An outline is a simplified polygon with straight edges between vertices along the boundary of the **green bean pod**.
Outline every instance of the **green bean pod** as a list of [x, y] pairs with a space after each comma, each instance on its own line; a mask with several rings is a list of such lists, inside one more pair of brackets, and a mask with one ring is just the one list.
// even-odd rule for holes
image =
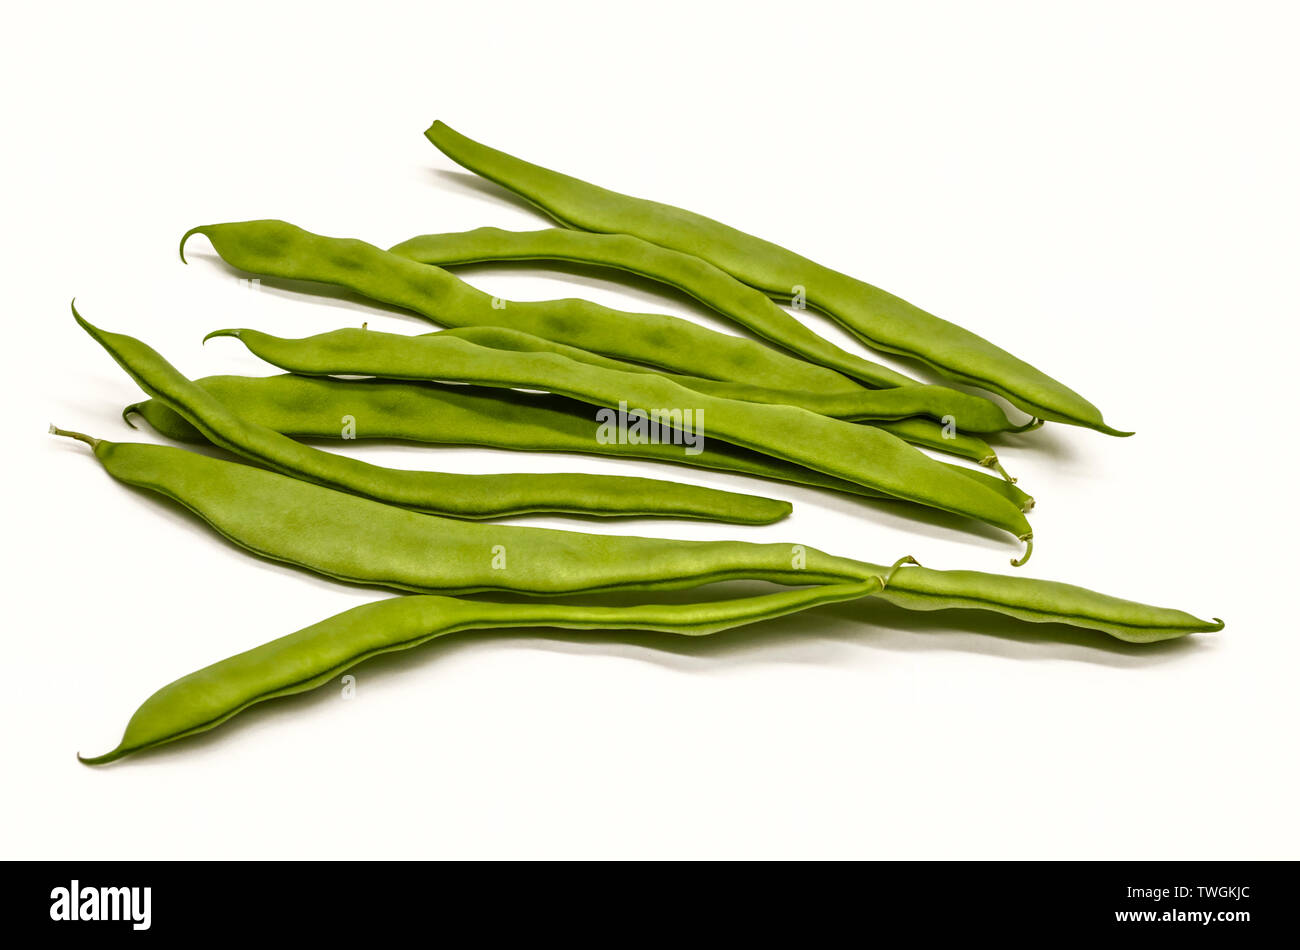
[[117, 747], [101, 756], [77, 757], [86, 765], [102, 765], [140, 751], [208, 731], [258, 703], [315, 689], [356, 665], [375, 656], [414, 648], [440, 637], [465, 631], [533, 626], [567, 630], [632, 630], [703, 636], [831, 603], [869, 596], [885, 586], [882, 576], [860, 583], [825, 585], [731, 600], [675, 605], [579, 606], [550, 603], [498, 603], [429, 595], [402, 596], [355, 607], [328, 619], [193, 672], [153, 693], [133, 714]]
[[954, 380], [999, 394], [1035, 417], [1079, 425], [1114, 435], [1130, 435], [1107, 426], [1099, 410], [1075, 391], [981, 337], [871, 285], [811, 261], [784, 248], [683, 209], [614, 192], [525, 161], [465, 137], [441, 122], [435, 122], [425, 136], [452, 161], [514, 192], [566, 226], [587, 231], [628, 234], [703, 259], [741, 281], [779, 299], [806, 298], [807, 304], [825, 313], [871, 348], [917, 360]]
[[88, 443], [104, 469], [118, 481], [159, 493], [189, 509], [226, 538], [260, 556], [299, 566], [338, 580], [419, 593], [467, 593], [499, 591], [534, 594], [579, 594], [615, 590], [662, 590], [688, 588], [718, 581], [752, 579], [792, 585], [861, 581], [865, 576], [858, 564], [789, 544], [751, 544], [735, 541], [699, 542], [605, 535], [450, 519], [397, 507], [274, 472], [167, 446], [112, 442], [57, 429], [55, 433]]
[[[260, 556], [300, 567], [339, 580], [420, 593], [462, 593], [500, 591], [545, 595], [690, 588], [728, 580], [756, 580], [788, 585], [859, 583], [888, 571], [887, 567], [833, 555], [799, 544], [666, 540], [461, 521], [401, 509], [261, 469], [168, 446], [111, 442], [52, 428], [53, 432], [88, 443], [105, 471], [119, 482], [152, 491], [187, 508], [227, 539]], [[1128, 642], [1145, 643], [1222, 629], [1222, 621], [1207, 622], [1180, 610], [1155, 607], [1056, 582], [968, 571], [942, 571], [916, 567], [898, 572], [880, 597], [911, 610], [968, 609], [989, 611], [1030, 622], [1064, 624], [1099, 631]]]
[[[685, 319], [660, 314], [626, 313], [576, 298], [537, 302], [520, 302], [491, 297], [443, 269], [420, 263], [357, 240], [324, 237], [275, 219], [200, 226], [186, 233], [180, 245], [183, 260], [186, 241], [195, 234], [206, 235], [221, 258], [234, 267], [266, 276], [323, 282], [344, 287], [371, 299], [406, 309], [445, 327], [503, 327], [608, 356], [692, 376], [730, 380], [761, 379], [772, 388], [826, 395], [864, 393], [863, 387], [842, 374], [791, 356], [755, 340], [711, 330]], [[935, 418], [954, 417], [961, 428], [976, 432], [998, 432], [1014, 428], [1000, 407], [979, 396], [920, 383], [915, 401]]]
[[628, 234], [599, 233], [556, 228], [519, 232], [485, 227], [464, 232], [420, 235], [392, 247], [390, 252], [427, 264], [445, 267], [467, 264], [512, 261], [558, 261], [611, 268], [671, 286], [759, 336], [811, 362], [834, 370], [873, 387], [886, 388], [916, 385], [916, 381], [893, 370], [846, 351], [808, 329], [764, 293], [740, 281], [701, 258], [649, 242]]
[[[295, 438], [397, 439], [423, 443], [484, 446], [510, 450], [564, 452], [643, 459], [738, 473], [878, 499], [897, 500], [857, 484], [717, 440], [704, 440], [698, 454], [686, 454], [680, 446], [662, 442], [631, 443], [599, 440], [590, 405], [551, 394], [434, 383], [375, 379], [347, 380], [286, 374], [268, 377], [217, 376], [194, 380], [239, 417]], [[190, 443], [208, 443], [202, 433], [164, 403], [150, 399], [126, 407], [123, 417], [138, 413], [156, 430], [170, 439]], [[1035, 501], [1014, 484], [985, 472], [957, 466], [951, 468], [996, 490], [1027, 512]]]
[[145, 391], [177, 411], [213, 443], [275, 470], [412, 509], [478, 519], [543, 512], [558, 512], [607, 517], [667, 516], [746, 524], [768, 524], [787, 516], [792, 508], [788, 502], [672, 482], [629, 476], [593, 475], [583, 473], [459, 474], [391, 469], [313, 448], [242, 418], [172, 367], [160, 354], [133, 337], [103, 331], [84, 320], [73, 308], [77, 321], [112, 356]]
[[1023, 557], [1012, 563], [1023, 564], [1032, 551], [1032, 531], [1022, 511], [1002, 495], [955, 472], [893, 436], [873, 427], [846, 423], [794, 407], [727, 400], [692, 391], [659, 376], [617, 371], [578, 362], [556, 354], [497, 350], [443, 334], [412, 337], [369, 330], [345, 329], [292, 341], [248, 329], [217, 330], [207, 336], [236, 336], [258, 357], [292, 372], [310, 375], [368, 375], [386, 378], [451, 381], [512, 388], [539, 388], [612, 409], [623, 405], [705, 421], [710, 436], [823, 472], [899, 498], [980, 520], [1009, 532], [1027, 544]]

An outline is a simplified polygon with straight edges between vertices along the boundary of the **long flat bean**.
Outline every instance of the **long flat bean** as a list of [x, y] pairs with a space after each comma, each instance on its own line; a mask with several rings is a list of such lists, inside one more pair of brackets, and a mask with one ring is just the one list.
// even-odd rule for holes
[[[795, 585], [862, 582], [889, 569], [883, 566], [835, 556], [806, 545], [731, 541], [683, 541], [606, 535], [456, 520], [401, 509], [261, 469], [168, 446], [111, 442], [52, 428], [53, 432], [91, 444], [97, 461], [118, 481], [157, 493], [189, 509], [226, 538], [260, 556], [296, 565], [334, 579], [421, 593], [465, 593], [496, 590], [545, 595], [585, 594], [614, 590], [669, 590], [743, 579]], [[986, 610], [1032, 622], [1065, 624], [1100, 631], [1127, 642], [1144, 643], [1222, 629], [1222, 620], [1205, 621], [1180, 610], [1151, 606], [1056, 582], [970, 571], [942, 571], [918, 567], [899, 571], [879, 597], [911, 610], [965, 609]]]
[[878, 288], [811, 261], [784, 248], [683, 209], [614, 192], [525, 161], [475, 141], [436, 121], [425, 136], [454, 162], [518, 194], [567, 227], [589, 231], [627, 234], [704, 259], [745, 283], [781, 300], [803, 294], [808, 304], [826, 313], [870, 348], [918, 360], [950, 378], [998, 394], [1035, 417], [1080, 425], [1113, 435], [1127, 435], [1107, 425], [1098, 409], [1075, 391], [976, 334], [940, 318]]
[[861, 583], [826, 585], [724, 601], [674, 605], [578, 606], [550, 603], [498, 603], [430, 595], [403, 596], [362, 605], [184, 676], [154, 693], [133, 714], [117, 747], [100, 756], [78, 757], [86, 765], [102, 765], [137, 752], [210, 730], [257, 703], [305, 692], [323, 685], [350, 668], [374, 656], [414, 648], [440, 637], [464, 631], [533, 626], [567, 630], [636, 630], [702, 636], [831, 603], [866, 597], [884, 588], [885, 578], [878, 576]]
[[788, 515], [792, 506], [783, 501], [640, 477], [560, 473], [467, 475], [390, 469], [305, 445], [242, 418], [172, 367], [162, 356], [137, 339], [99, 329], [82, 318], [73, 308], [78, 323], [112, 356], [145, 391], [185, 417], [213, 443], [276, 470], [408, 508], [469, 518], [485, 518], [540, 512], [561, 512], [595, 516], [657, 515], [765, 525]]
[[[277, 219], [205, 225], [188, 231], [181, 241], [182, 260], [186, 242], [195, 234], [204, 234], [224, 261], [243, 270], [267, 276], [324, 282], [344, 287], [376, 301], [404, 308], [440, 325], [450, 327], [492, 326], [512, 329], [615, 358], [698, 377], [732, 380], [760, 379], [773, 388], [822, 394], [863, 392], [863, 387], [844, 375], [794, 357], [758, 341], [715, 331], [684, 319], [661, 314], [627, 313], [575, 298], [536, 302], [508, 301], [488, 295], [441, 268], [419, 263], [358, 240], [323, 237]], [[960, 428], [978, 432], [1005, 431], [1013, 427], [1000, 407], [982, 397], [941, 387], [926, 386], [915, 397], [934, 418], [952, 417]]]
[[501, 351], [443, 335], [411, 337], [368, 330], [343, 329], [300, 340], [288, 340], [251, 330], [229, 329], [207, 335], [237, 337], [256, 355], [285, 370], [310, 375], [369, 375], [387, 378], [452, 381], [511, 388], [539, 388], [606, 407], [629, 406], [655, 412], [677, 412], [680, 418], [706, 419], [709, 436], [778, 457], [910, 501], [984, 521], [1009, 532], [1026, 543], [1025, 555], [1013, 564], [1023, 564], [1032, 551], [1032, 531], [1022, 511], [1003, 496], [959, 474], [893, 436], [874, 427], [842, 422], [795, 407], [746, 403], [691, 391], [659, 376], [616, 371], [581, 363], [556, 354]]

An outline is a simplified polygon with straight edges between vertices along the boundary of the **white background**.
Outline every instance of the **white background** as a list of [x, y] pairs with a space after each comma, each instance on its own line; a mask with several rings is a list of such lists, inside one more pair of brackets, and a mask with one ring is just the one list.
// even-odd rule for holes
[[[3, 167], [7, 409], [3, 850], [6, 857], [524, 857], [1297, 858], [1295, 543], [1295, 269], [1300, 208], [1295, 7], [1266, 3], [712, 4], [696, 1], [630, 10], [615, 4], [302, 4], [25, 5], [8, 14], [0, 66], [5, 103]], [[890, 289], [1009, 348], [1087, 394], [1131, 440], [1054, 426], [1005, 444], [1002, 458], [1036, 497], [1037, 554], [1023, 572], [1226, 619], [1225, 632], [1149, 649], [973, 615], [912, 615], [868, 603], [833, 608], [696, 643], [609, 636], [472, 635], [358, 669], [357, 699], [341, 701], [337, 684], [251, 713], [203, 738], [95, 771], [73, 758], [113, 747], [133, 709], [157, 687], [200, 666], [382, 595], [248, 557], [157, 500], [113, 483], [81, 446], [45, 435], [47, 422], [129, 440], [118, 413], [139, 391], [69, 317], [71, 296], [93, 322], [146, 339], [189, 375], [272, 372], [230, 340], [199, 347], [206, 330], [246, 324], [294, 337], [352, 324], [423, 333], [426, 324], [337, 295], [243, 289], [200, 238], [187, 268], [175, 255], [180, 233], [197, 224], [268, 216], [385, 246], [424, 231], [541, 226], [541, 218], [455, 168], [421, 137], [434, 117], [504, 150], [608, 186], [704, 212]], [[635, 533], [799, 541], [846, 555], [1006, 572], [1013, 544], [813, 491], [683, 469], [561, 456], [353, 444], [347, 450], [392, 465], [462, 471], [585, 470], [647, 474], [779, 495], [797, 506], [786, 524], [754, 529], [645, 521], [598, 527], [550, 518], [531, 523]], [[538, 299], [575, 294], [627, 309], [664, 310], [725, 327], [679, 299], [599, 276], [478, 267], [463, 275], [501, 297]]]

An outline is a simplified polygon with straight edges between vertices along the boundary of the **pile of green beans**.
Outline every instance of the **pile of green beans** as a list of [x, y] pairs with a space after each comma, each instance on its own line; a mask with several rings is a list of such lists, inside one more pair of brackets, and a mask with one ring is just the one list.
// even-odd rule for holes
[[392, 253], [424, 263], [444, 267], [467, 264], [512, 261], [548, 261], [577, 263], [617, 269], [676, 288], [738, 325], [816, 365], [827, 367], [872, 387], [884, 388], [916, 385], [916, 380], [846, 351], [812, 332], [761, 292], [745, 284], [701, 258], [652, 243], [629, 234], [606, 234], [554, 228], [527, 232], [512, 232], [489, 227], [460, 233], [426, 234], [390, 247]]
[[570, 229], [625, 234], [699, 258], [773, 298], [787, 300], [800, 294], [872, 349], [914, 359], [954, 380], [1000, 395], [1034, 417], [1083, 426], [1114, 435], [1130, 435], [1107, 426], [1097, 408], [1073, 390], [979, 336], [869, 284], [827, 268], [790, 251], [700, 215], [676, 207], [620, 194], [519, 159], [473, 140], [437, 120], [425, 133], [431, 143], [457, 164], [516, 193]]
[[628, 405], [704, 413], [711, 437], [814, 469], [908, 501], [978, 520], [1010, 533], [1026, 544], [1024, 554], [1012, 564], [1022, 565], [1032, 553], [1032, 530], [1021, 509], [1002, 495], [955, 472], [880, 429], [843, 422], [795, 407], [725, 399], [690, 390], [658, 375], [625, 372], [579, 362], [555, 353], [495, 349], [443, 334], [412, 337], [364, 329], [342, 329], [294, 341], [247, 329], [227, 329], [210, 332], [205, 339], [223, 336], [238, 338], [253, 354], [282, 369], [308, 375], [365, 375], [393, 379], [451, 381], [512, 388], [538, 388], [609, 408]]
[[[606, 190], [484, 146], [436, 122], [425, 136], [452, 160], [525, 198], [565, 226], [519, 233], [490, 228], [415, 237], [387, 249], [358, 240], [327, 237], [272, 219], [200, 226], [182, 236], [205, 235], [226, 265], [260, 276], [330, 284], [419, 316], [443, 329], [411, 336], [349, 327], [294, 340], [251, 329], [218, 329], [203, 338], [232, 337], [284, 375], [189, 379], [144, 342], [73, 317], [147, 395], [124, 409], [172, 441], [217, 448], [237, 460], [171, 446], [109, 440], [51, 426], [51, 433], [85, 444], [110, 478], [178, 505], [247, 553], [348, 584], [387, 588], [398, 595], [349, 610], [186, 675], [157, 691], [137, 708], [115, 749], [79, 760], [97, 766], [210, 730], [257, 703], [314, 689], [367, 659], [460, 632], [518, 627], [711, 634], [841, 602], [878, 599], [910, 611], [979, 610], [1020, 622], [1071, 626], [1137, 645], [1221, 630], [1224, 623], [1048, 580], [922, 567], [909, 556], [885, 566], [788, 541], [689, 541], [489, 523], [489, 519], [541, 513], [605, 517], [679, 517], [749, 525], [771, 525], [793, 510], [784, 500], [647, 478], [578, 472], [462, 475], [390, 469], [316, 447], [302, 439], [387, 439], [666, 462], [934, 509], [1004, 530], [1026, 545], [1016, 567], [1033, 553], [1029, 495], [1006, 473], [991, 442], [1054, 420], [1121, 436], [1083, 396], [982, 338], [860, 281], [694, 213]], [[622, 312], [578, 298], [521, 303], [492, 297], [443, 268], [504, 260], [591, 264], [653, 281], [706, 305], [746, 335], [725, 334], [667, 314]], [[870, 348], [907, 359], [975, 391], [919, 381], [826, 341], [777, 303], [795, 298], [824, 312]], [[703, 592], [695, 603], [571, 604], [556, 600], [710, 588], [729, 580], [780, 585], [788, 589], [727, 600]], [[671, 439], [601, 439], [601, 420], [616, 411], [621, 422], [654, 414]], [[1030, 414], [1028, 422], [1013, 423], [998, 398]], [[476, 599], [493, 591], [526, 599], [514, 604]], [[967, 461], [941, 462], [929, 450]]]
[[[689, 376], [726, 380], [762, 379], [773, 388], [830, 395], [862, 393], [862, 387], [845, 375], [788, 355], [756, 341], [714, 331], [684, 319], [658, 314], [636, 314], [617, 311], [580, 299], [533, 302], [506, 301], [479, 291], [443, 269], [411, 260], [357, 240], [323, 237], [276, 219], [196, 226], [182, 237], [180, 252], [183, 261], [186, 242], [195, 234], [203, 234], [225, 262], [244, 271], [265, 276], [322, 282], [344, 287], [373, 300], [404, 308], [446, 327], [497, 327], [514, 330], [626, 361], [637, 362]], [[984, 398], [943, 387], [924, 387], [907, 380], [921, 389], [915, 398], [920, 411], [937, 419], [952, 417], [960, 428], [978, 433], [1014, 430], [1002, 409]]]
[[[511, 450], [562, 452], [636, 458], [732, 472], [882, 500], [897, 500], [846, 480], [717, 440], [705, 440], [698, 454], [684, 454], [679, 446], [663, 442], [626, 443], [593, 439], [590, 406], [561, 396], [516, 390], [371, 378], [354, 380], [286, 374], [265, 377], [215, 376], [194, 381], [241, 418], [295, 438], [401, 440], [430, 444], [483, 446]], [[137, 414], [170, 440], [194, 444], [208, 443], [206, 436], [164, 403], [149, 399], [125, 407], [124, 418]], [[1026, 512], [1033, 508], [1034, 499], [1013, 483], [980, 470], [950, 464], [949, 468], [1000, 493]]]
[[787, 516], [792, 507], [783, 501], [637, 477], [568, 474], [464, 475], [390, 469], [307, 446], [232, 413], [225, 405], [178, 372], [162, 356], [137, 339], [97, 328], [81, 317], [73, 306], [75, 320], [111, 355], [146, 392], [168, 405], [213, 443], [278, 471], [415, 510], [448, 514], [466, 518], [486, 518], [541, 512], [560, 512], [599, 516], [665, 515], [746, 524], [767, 524]]

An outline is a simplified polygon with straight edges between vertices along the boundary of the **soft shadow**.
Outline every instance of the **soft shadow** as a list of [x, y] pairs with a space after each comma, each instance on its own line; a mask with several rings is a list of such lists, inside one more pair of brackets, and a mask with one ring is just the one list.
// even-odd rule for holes
[[510, 205], [542, 218], [548, 224], [555, 225], [556, 222], [537, 207], [510, 190], [489, 180], [468, 172], [448, 169], [429, 169], [438, 187], [447, 186]]
[[[1049, 421], [1037, 429], [1019, 433], [996, 433], [983, 437], [997, 449], [1011, 448], [1018, 452], [1037, 455], [1062, 465], [1071, 465], [1077, 463], [1081, 457], [1078, 449], [1067, 434], [1067, 429], [1104, 439], [1110, 437], [1081, 428]], [[1004, 457], [1003, 464], [1008, 464]]]
[[378, 301], [337, 285], [322, 282], [264, 276], [253, 272], [248, 272], [231, 265], [213, 251], [196, 251], [187, 251], [187, 259], [208, 261], [231, 275], [242, 279], [257, 278], [259, 291], [283, 298], [309, 297], [325, 305], [354, 312], [379, 311], [386, 314], [416, 320], [425, 327], [438, 324], [412, 311]]

